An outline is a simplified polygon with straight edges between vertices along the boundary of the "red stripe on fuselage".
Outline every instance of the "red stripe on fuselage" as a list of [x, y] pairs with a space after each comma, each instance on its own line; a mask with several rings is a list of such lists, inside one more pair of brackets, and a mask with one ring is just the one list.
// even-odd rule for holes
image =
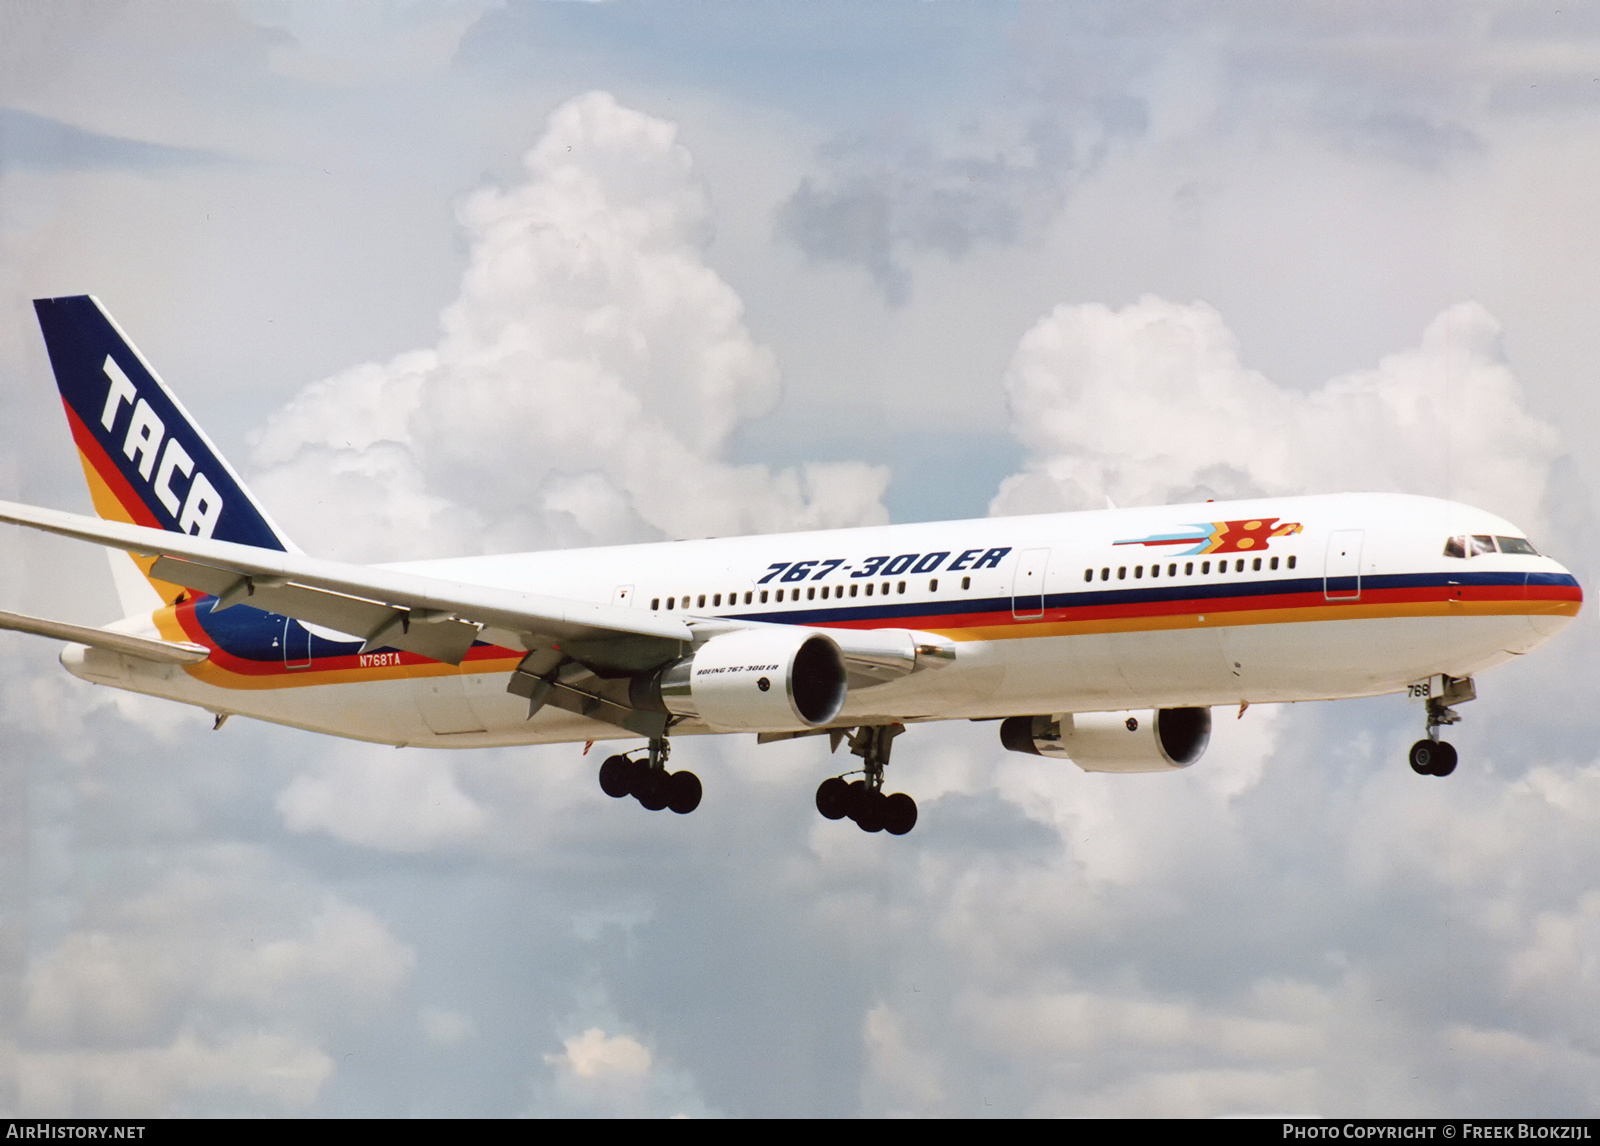
[[1019, 627], [1048, 623], [1110, 621], [1203, 614], [1214, 615], [1352, 606], [1436, 604], [1453, 601], [1478, 603], [1540, 601], [1582, 601], [1580, 588], [1556, 585], [1522, 586], [1439, 585], [1388, 589], [1363, 589], [1359, 598], [1329, 598], [1319, 591], [1273, 594], [1245, 594], [1229, 597], [1197, 597], [1046, 608], [1042, 615], [1016, 618], [1010, 610], [952, 614], [946, 613], [853, 620], [847, 619], [809, 622], [824, 627], [867, 629], [889, 627], [946, 631], [965, 628]]
[[[255, 660], [241, 657], [229, 651], [207, 632], [196, 614], [196, 602], [192, 599], [176, 605], [174, 614], [187, 638], [213, 651], [206, 664], [245, 676], [290, 676], [301, 677], [322, 672], [356, 671], [368, 674], [384, 668], [402, 669], [444, 664], [417, 653], [394, 649], [386, 655], [398, 657], [398, 661], [385, 664], [362, 663], [363, 657], [370, 658], [376, 654], [347, 654], [317, 657], [308, 665], [290, 669], [281, 656], [268, 660]], [[520, 658], [523, 654], [494, 645], [477, 645], [468, 650], [462, 663]]]

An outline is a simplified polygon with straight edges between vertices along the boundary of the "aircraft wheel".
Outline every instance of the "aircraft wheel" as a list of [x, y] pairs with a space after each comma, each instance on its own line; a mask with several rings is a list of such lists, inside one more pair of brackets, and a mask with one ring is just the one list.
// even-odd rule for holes
[[630, 794], [637, 764], [627, 756], [618, 754], [608, 757], [602, 764], [599, 771], [599, 782], [603, 791], [612, 798], [623, 798]]
[[1436, 746], [1436, 751], [1432, 770], [1432, 774], [1439, 777], [1448, 776], [1455, 770], [1458, 760], [1456, 749], [1447, 742], [1439, 742]]
[[854, 817], [857, 824], [864, 832], [875, 833], [885, 829], [888, 800], [880, 791], [864, 791]]
[[847, 815], [851, 806], [852, 796], [850, 785], [842, 778], [832, 777], [823, 781], [817, 789], [815, 801], [818, 812], [824, 817], [830, 820], [838, 820]]
[[1413, 744], [1409, 753], [1410, 766], [1418, 775], [1433, 775], [1436, 761], [1442, 758], [1441, 745], [1429, 739], [1423, 739]]
[[847, 784], [847, 793], [844, 808], [845, 815], [858, 822], [860, 811], [865, 805], [869, 792], [865, 781], [857, 780]]
[[696, 774], [690, 771], [679, 771], [668, 776], [666, 781], [667, 805], [676, 814], [685, 815], [695, 810], [701, 802], [703, 791], [702, 785]]
[[918, 816], [917, 805], [912, 797], [904, 793], [896, 793], [885, 798], [884, 829], [890, 833], [897, 836], [907, 834], [915, 826]]
[[633, 788], [633, 795], [643, 807], [651, 811], [660, 811], [668, 806], [668, 774], [661, 768], [651, 768], [647, 766], [640, 769], [640, 775]]

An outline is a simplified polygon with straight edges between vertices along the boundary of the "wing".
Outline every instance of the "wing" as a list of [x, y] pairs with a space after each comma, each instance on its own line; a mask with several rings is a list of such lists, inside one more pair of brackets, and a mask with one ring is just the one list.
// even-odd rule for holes
[[532, 650], [558, 647], [570, 657], [603, 670], [627, 672], [657, 667], [687, 651], [693, 635], [685, 622], [646, 612], [357, 565], [0, 501], [0, 520], [157, 559], [152, 571], [158, 578], [218, 597], [218, 609], [241, 603], [364, 638], [368, 647], [394, 647], [458, 665], [475, 640], [486, 640], [507, 648]]

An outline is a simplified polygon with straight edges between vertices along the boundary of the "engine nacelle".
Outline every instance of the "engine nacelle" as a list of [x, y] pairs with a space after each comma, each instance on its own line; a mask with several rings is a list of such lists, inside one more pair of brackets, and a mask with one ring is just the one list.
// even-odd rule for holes
[[790, 626], [772, 626], [728, 632], [711, 638], [691, 655], [648, 677], [636, 678], [629, 690], [634, 706], [702, 719], [713, 731], [786, 731], [826, 725], [836, 718], [847, 697], [847, 673], [840, 650], [832, 639], [813, 630]]
[[1085, 771], [1125, 773], [1160, 772], [1185, 768], [1199, 759], [1208, 745], [1212, 722], [1209, 708], [1177, 708], [1169, 709], [1013, 717], [1001, 722], [1002, 745], [1013, 751], [1069, 759]]

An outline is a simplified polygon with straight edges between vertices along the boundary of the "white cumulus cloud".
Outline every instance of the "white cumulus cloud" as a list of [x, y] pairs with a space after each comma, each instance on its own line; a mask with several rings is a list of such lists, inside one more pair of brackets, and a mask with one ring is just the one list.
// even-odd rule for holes
[[1102, 507], [1108, 495], [1118, 504], [1156, 504], [1206, 498], [1372, 490], [1439, 495], [1492, 510], [1534, 530], [1552, 462], [1563, 452], [1557, 431], [1528, 412], [1521, 387], [1500, 353], [1498, 322], [1478, 303], [1455, 304], [1429, 323], [1418, 346], [1384, 357], [1374, 368], [1341, 376], [1307, 394], [1283, 387], [1242, 363], [1239, 341], [1216, 310], [1202, 301], [1185, 305], [1149, 295], [1118, 311], [1100, 304], [1059, 305], [1025, 333], [1005, 375], [1013, 430], [1030, 452], [1025, 470], [1005, 481], [991, 508], [999, 514]]
[[568, 1070], [578, 1078], [592, 1079], [608, 1075], [640, 1075], [650, 1071], [653, 1059], [647, 1047], [634, 1038], [625, 1034], [609, 1035], [601, 1028], [592, 1027], [578, 1035], [565, 1039], [563, 1053], [544, 1055], [545, 1062]]
[[736, 425], [773, 407], [781, 384], [775, 356], [746, 329], [740, 297], [703, 259], [713, 225], [709, 200], [673, 124], [620, 106], [609, 94], [591, 92], [556, 109], [541, 140], [524, 157], [525, 180], [510, 188], [484, 187], [464, 199], [458, 213], [471, 254], [458, 298], [443, 312], [436, 346], [361, 365], [307, 387], [272, 418], [254, 444], [259, 488], [310, 549], [369, 559], [427, 554], [882, 523], [886, 470], [855, 463], [810, 464], [781, 472], [719, 460]]
[[277, 805], [286, 825], [295, 832], [322, 831], [349, 843], [395, 852], [417, 852], [461, 842], [474, 836], [485, 825], [489, 814], [457, 786], [451, 764], [442, 758], [355, 745], [342, 745], [314, 769], [296, 776], [278, 797]]

